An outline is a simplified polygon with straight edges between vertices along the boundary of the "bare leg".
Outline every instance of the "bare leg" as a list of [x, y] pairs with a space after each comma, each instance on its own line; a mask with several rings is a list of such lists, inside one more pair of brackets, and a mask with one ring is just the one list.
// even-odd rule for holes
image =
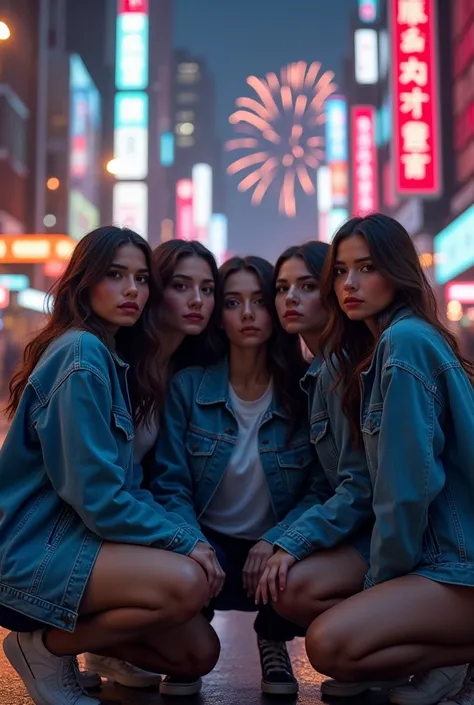
[[[146, 547], [106, 543], [102, 548], [86, 589], [80, 608], [80, 616], [75, 631], [71, 633], [54, 628], [48, 629], [45, 636], [45, 645], [50, 652], [58, 656], [78, 654], [85, 652], [100, 653], [117, 645], [141, 641], [143, 634], [150, 631], [165, 632], [174, 627], [188, 623], [196, 617], [208, 599], [208, 587], [205, 575], [199, 565], [191, 559], [169, 552]], [[204, 620], [198, 620], [195, 628], [205, 630], [208, 639], [214, 641], [213, 631]]]
[[474, 660], [474, 588], [449, 585], [435, 582], [420, 576], [410, 575], [389, 581], [349, 598], [315, 620], [307, 631], [306, 644], [309, 659], [315, 669], [340, 680], [387, 680], [441, 667], [468, 663]]
[[271, 605], [279, 614], [287, 619], [303, 626], [308, 626], [317, 617], [340, 602], [363, 589], [364, 577], [367, 571], [367, 565], [357, 551], [351, 545], [344, 545], [337, 548], [316, 553], [296, 564], [289, 570], [287, 586], [284, 592], [280, 595], [277, 603]]

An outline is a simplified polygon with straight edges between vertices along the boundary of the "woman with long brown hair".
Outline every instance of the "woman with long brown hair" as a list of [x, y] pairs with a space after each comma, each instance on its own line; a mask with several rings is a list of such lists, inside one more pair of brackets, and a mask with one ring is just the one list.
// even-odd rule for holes
[[[215, 288], [217, 280], [217, 267], [214, 256], [207, 248], [197, 241], [172, 240], [161, 244], [153, 251], [152, 262], [154, 274], [162, 284], [163, 295], [156, 312], [159, 319], [157, 334], [158, 346], [150, 361], [165, 390], [174, 371], [201, 361], [209, 362], [213, 354], [212, 341], [215, 313]], [[127, 687], [140, 689], [159, 685], [162, 694], [172, 695], [185, 689], [189, 693], [190, 689], [198, 690], [201, 682], [194, 680], [192, 687], [187, 683], [179, 683], [169, 676], [162, 679], [161, 675], [144, 671], [129, 663], [109, 657], [88, 653], [84, 655], [87, 671], [81, 671], [81, 680], [91, 688], [100, 686], [100, 677]], [[153, 457], [153, 451], [159, 432], [159, 418], [162, 408], [162, 395], [156, 397], [154, 413], [151, 417], [138, 423], [135, 429], [134, 448], [134, 460], [137, 476], [143, 475], [143, 486], [147, 489], [149, 482], [149, 470]]]
[[[329, 321], [322, 339], [325, 348], [336, 360], [336, 384], [342, 388], [342, 410], [352, 430], [353, 444], [365, 451], [375, 519], [365, 590], [339, 603], [314, 620], [305, 640], [310, 661], [316, 669], [344, 682], [407, 677], [415, 673], [414, 681], [390, 692], [391, 702], [426, 705], [455, 694], [462, 686], [467, 664], [474, 656], [474, 522], [472, 507], [474, 496], [474, 365], [460, 354], [457, 341], [439, 318], [434, 293], [427, 280], [410, 236], [398, 222], [379, 213], [363, 218], [354, 218], [340, 228], [333, 241], [322, 283], [322, 294], [329, 311]], [[316, 508], [306, 526], [308, 540], [317, 551], [317, 536], [322, 520]], [[274, 569], [287, 560], [288, 553], [281, 549], [269, 562]]]
[[213, 669], [220, 651], [217, 636], [200, 613], [205, 603], [220, 589], [205, 577], [215, 561], [214, 551], [196, 537], [180, 516], [165, 512], [139, 484], [133, 465], [134, 424], [153, 418], [163, 397], [163, 384], [153, 360], [159, 345], [155, 316], [163, 298], [160, 283], [154, 275], [149, 244], [131, 230], [103, 226], [79, 241], [64, 275], [55, 286], [52, 314], [46, 326], [27, 347], [23, 367], [12, 380], [9, 410], [12, 423], [0, 454], [0, 503], [2, 518], [0, 533], [0, 625], [11, 631], [3, 643], [5, 654], [22, 679], [35, 704], [98, 705], [98, 700], [86, 696], [79, 680], [75, 655], [88, 651], [122, 659], [150, 671], [197, 677]]

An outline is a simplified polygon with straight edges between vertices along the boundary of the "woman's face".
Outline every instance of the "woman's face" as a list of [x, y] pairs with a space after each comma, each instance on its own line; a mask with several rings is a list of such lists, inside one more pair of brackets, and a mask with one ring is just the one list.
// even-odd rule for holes
[[163, 307], [164, 319], [164, 327], [169, 331], [179, 332], [184, 335], [198, 335], [207, 327], [215, 305], [215, 284], [210, 266], [204, 259], [198, 256], [191, 255], [180, 258], [177, 263], [173, 274], [164, 291]]
[[221, 324], [231, 344], [243, 348], [254, 348], [264, 345], [272, 335], [272, 318], [263, 301], [261, 286], [257, 276], [251, 271], [243, 270], [229, 275], [225, 283], [223, 295], [223, 310]]
[[149, 271], [144, 251], [130, 243], [117, 248], [112, 264], [103, 279], [93, 286], [90, 291], [90, 305], [92, 310], [105, 324], [110, 333], [114, 335], [120, 327], [129, 327], [134, 325], [140, 317], [146, 305], [149, 295]]
[[365, 321], [369, 326], [376, 316], [391, 304], [395, 295], [395, 286], [377, 271], [372, 261], [370, 250], [364, 237], [358, 234], [354, 234], [342, 240], [337, 248], [334, 275], [334, 289], [339, 305], [349, 319], [356, 321]]
[[281, 266], [276, 283], [276, 293], [275, 304], [281, 325], [289, 333], [303, 335], [322, 330], [326, 322], [327, 315], [322, 305], [320, 297], [319, 284], [316, 278], [309, 270], [301, 257], [294, 257], [285, 261]]

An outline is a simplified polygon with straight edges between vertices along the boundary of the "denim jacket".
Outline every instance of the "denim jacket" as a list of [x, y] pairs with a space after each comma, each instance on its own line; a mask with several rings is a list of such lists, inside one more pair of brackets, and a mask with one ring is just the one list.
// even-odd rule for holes
[[376, 519], [372, 538], [370, 568], [367, 586], [413, 572], [444, 582], [474, 586], [474, 389], [448, 343], [436, 329], [405, 309], [395, 315], [390, 326], [381, 335], [370, 367], [362, 376], [363, 390], [361, 416], [363, 436], [373, 490], [373, 504]]
[[[188, 368], [176, 374], [171, 382], [164, 408], [151, 476], [151, 490], [156, 501], [168, 510], [180, 514], [187, 523], [194, 526], [197, 535], [205, 541], [198, 522], [213, 497], [228, 465], [236, 440], [238, 428], [229, 396], [229, 380], [227, 359], [207, 368]], [[309, 431], [307, 427], [298, 428], [287, 444], [286, 437], [290, 419], [274, 398], [262, 422], [259, 432], [259, 451], [275, 517], [275, 525], [262, 538], [272, 543], [310, 506], [325, 499], [330, 491], [309, 440]]]
[[309, 412], [311, 431], [311, 440], [314, 445], [320, 462], [332, 491], [325, 503], [316, 504], [299, 517], [275, 543], [298, 559], [302, 559], [316, 551], [332, 548], [343, 541], [352, 541], [364, 558], [368, 561], [370, 531], [374, 518], [372, 506], [372, 490], [364, 450], [355, 448], [352, 442], [349, 424], [341, 409], [341, 385], [334, 387], [335, 367], [331, 359], [321, 364], [315, 360], [301, 383], [309, 398]]
[[180, 517], [174, 517], [155, 504], [150, 493], [139, 489], [141, 476], [135, 476], [133, 468], [133, 445], [134, 431], [126, 380], [128, 366], [91, 333], [74, 330], [61, 336], [49, 346], [30, 377], [0, 454], [0, 603], [35, 619], [69, 631], [74, 631], [81, 599], [103, 541], [147, 545], [189, 554], [196, 544], [196, 538]]

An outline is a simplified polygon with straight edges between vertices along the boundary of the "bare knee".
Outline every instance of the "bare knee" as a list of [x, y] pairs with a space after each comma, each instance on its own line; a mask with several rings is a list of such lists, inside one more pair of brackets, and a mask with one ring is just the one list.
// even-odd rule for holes
[[358, 680], [357, 658], [353, 652], [354, 638], [342, 629], [336, 621], [322, 617], [315, 620], [308, 629], [306, 637], [306, 649], [309, 660], [314, 669], [320, 673], [342, 681]]
[[329, 606], [323, 594], [322, 586], [318, 585], [314, 575], [309, 575], [303, 563], [297, 565], [288, 573], [287, 585], [284, 591], [278, 594], [278, 603], [272, 603], [272, 606], [277, 613], [284, 618], [297, 623], [306, 624], [314, 619], [325, 611]]
[[180, 639], [179, 648], [171, 652], [167, 651], [166, 657], [169, 664], [169, 675], [181, 676], [185, 674], [189, 678], [199, 678], [213, 670], [220, 656], [220, 642], [216, 633], [209, 623], [199, 614], [188, 627], [189, 631]]
[[168, 602], [167, 607], [168, 619], [172, 621], [175, 625], [186, 623], [195, 617], [202, 609], [209, 599], [209, 589], [206, 576], [203, 570], [196, 562], [191, 559], [184, 559], [174, 577], [173, 583], [169, 588]]

